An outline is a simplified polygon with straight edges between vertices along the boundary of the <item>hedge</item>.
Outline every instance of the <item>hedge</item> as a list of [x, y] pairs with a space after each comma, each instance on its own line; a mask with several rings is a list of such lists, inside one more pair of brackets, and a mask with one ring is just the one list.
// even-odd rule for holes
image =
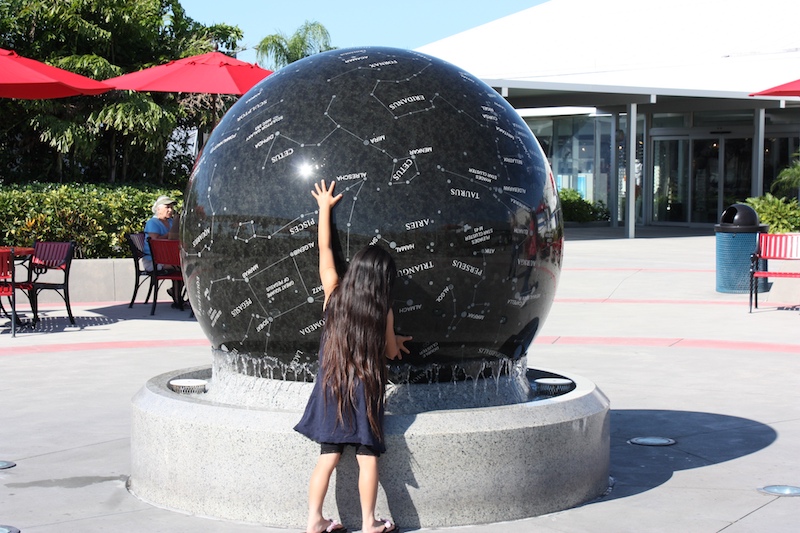
[[592, 203], [584, 199], [576, 189], [562, 188], [558, 192], [565, 221], [583, 223], [595, 221], [606, 221], [610, 220], [610, 212], [602, 201]]
[[163, 194], [174, 197], [180, 205], [183, 191], [146, 185], [138, 186], [109, 186], [90, 184], [67, 184], [34, 183], [25, 185], [3, 185], [0, 189], [0, 232], [3, 246], [30, 246], [34, 240], [45, 241], [77, 241], [76, 257], [97, 258], [128, 257], [129, 253], [125, 233], [142, 231], [145, 223], [152, 215], [151, 207], [157, 197]]

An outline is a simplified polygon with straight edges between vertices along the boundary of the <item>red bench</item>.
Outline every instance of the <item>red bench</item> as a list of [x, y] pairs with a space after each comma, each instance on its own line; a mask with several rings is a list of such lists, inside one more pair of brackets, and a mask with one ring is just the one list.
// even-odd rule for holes
[[758, 287], [755, 278], [800, 278], [800, 272], [778, 271], [768, 271], [767, 260], [800, 260], [800, 233], [781, 233], [777, 234], [759, 233], [756, 251], [751, 255], [750, 284], [750, 312], [752, 312], [754, 301], [756, 310], [758, 306]]

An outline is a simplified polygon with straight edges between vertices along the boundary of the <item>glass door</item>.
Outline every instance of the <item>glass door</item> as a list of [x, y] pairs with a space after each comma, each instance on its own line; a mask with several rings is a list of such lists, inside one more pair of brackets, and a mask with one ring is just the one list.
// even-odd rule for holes
[[654, 141], [653, 193], [652, 218], [654, 222], [688, 222], [689, 187], [689, 139], [659, 139]]
[[692, 139], [692, 151], [691, 174], [692, 181], [691, 198], [691, 213], [690, 222], [699, 223], [716, 223], [720, 211], [720, 162], [719, 158], [720, 140], [716, 139]]
[[718, 223], [723, 210], [732, 204], [742, 202], [751, 196], [752, 184], [752, 138], [716, 138], [714, 139], [696, 139], [692, 141], [692, 171], [693, 187], [692, 204], [693, 208], [690, 222], [701, 223]]
[[657, 137], [653, 139], [652, 205], [651, 222], [686, 223], [718, 223], [723, 210], [732, 204], [742, 202], [751, 196], [752, 152], [752, 139], [743, 137], [691, 138], [687, 137]]
[[751, 177], [752, 173], [752, 139], [744, 138], [735, 138], [731, 139], [723, 139], [724, 145], [724, 174], [722, 210], [733, 204], [742, 202], [752, 195]]

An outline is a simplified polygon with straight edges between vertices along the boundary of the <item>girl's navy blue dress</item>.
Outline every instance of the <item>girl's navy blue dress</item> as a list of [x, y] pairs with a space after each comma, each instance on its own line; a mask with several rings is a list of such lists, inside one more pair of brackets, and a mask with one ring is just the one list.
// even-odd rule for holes
[[[321, 342], [319, 358], [319, 370], [316, 377], [314, 386], [303, 415], [300, 421], [294, 428], [298, 432], [319, 443], [348, 444], [360, 444], [368, 446], [377, 452], [382, 453], [386, 450], [384, 443], [371, 431], [367, 415], [365, 394], [363, 384], [359, 381], [357, 385], [356, 404], [352, 413], [344, 413], [344, 425], [337, 420], [337, 402], [330, 390], [327, 394], [327, 402], [324, 396], [322, 387], [323, 363], [322, 342]], [[379, 420], [382, 427], [384, 412], [383, 405], [379, 407]], [[322, 338], [326, 337], [323, 332]]]

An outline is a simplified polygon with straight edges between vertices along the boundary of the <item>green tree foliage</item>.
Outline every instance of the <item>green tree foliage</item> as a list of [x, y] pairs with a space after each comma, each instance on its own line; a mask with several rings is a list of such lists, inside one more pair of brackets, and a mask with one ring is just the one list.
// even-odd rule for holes
[[268, 68], [276, 70], [291, 63], [317, 53], [336, 49], [330, 45], [330, 36], [328, 30], [318, 22], [307, 21], [289, 37], [282, 33], [267, 35], [255, 47], [257, 54], [258, 61], [263, 62]]
[[[52, 181], [115, 182], [120, 181], [185, 182], [191, 164], [179, 150], [167, 151], [175, 128], [203, 127], [213, 122], [213, 115], [209, 110], [209, 98], [196, 95], [113, 91], [100, 95], [36, 101], [0, 99], [0, 182]], [[238, 27], [221, 24], [206, 27], [189, 18], [177, 0], [3, 0], [0, 4], [0, 47], [15, 50], [18, 54], [100, 80], [219, 48], [235, 51], [242, 34]], [[223, 105], [231, 105], [232, 99], [221, 99]]]
[[797, 197], [800, 193], [800, 150], [793, 155], [793, 159], [791, 164], [780, 172], [771, 187], [771, 192], [777, 195], [783, 195]]

